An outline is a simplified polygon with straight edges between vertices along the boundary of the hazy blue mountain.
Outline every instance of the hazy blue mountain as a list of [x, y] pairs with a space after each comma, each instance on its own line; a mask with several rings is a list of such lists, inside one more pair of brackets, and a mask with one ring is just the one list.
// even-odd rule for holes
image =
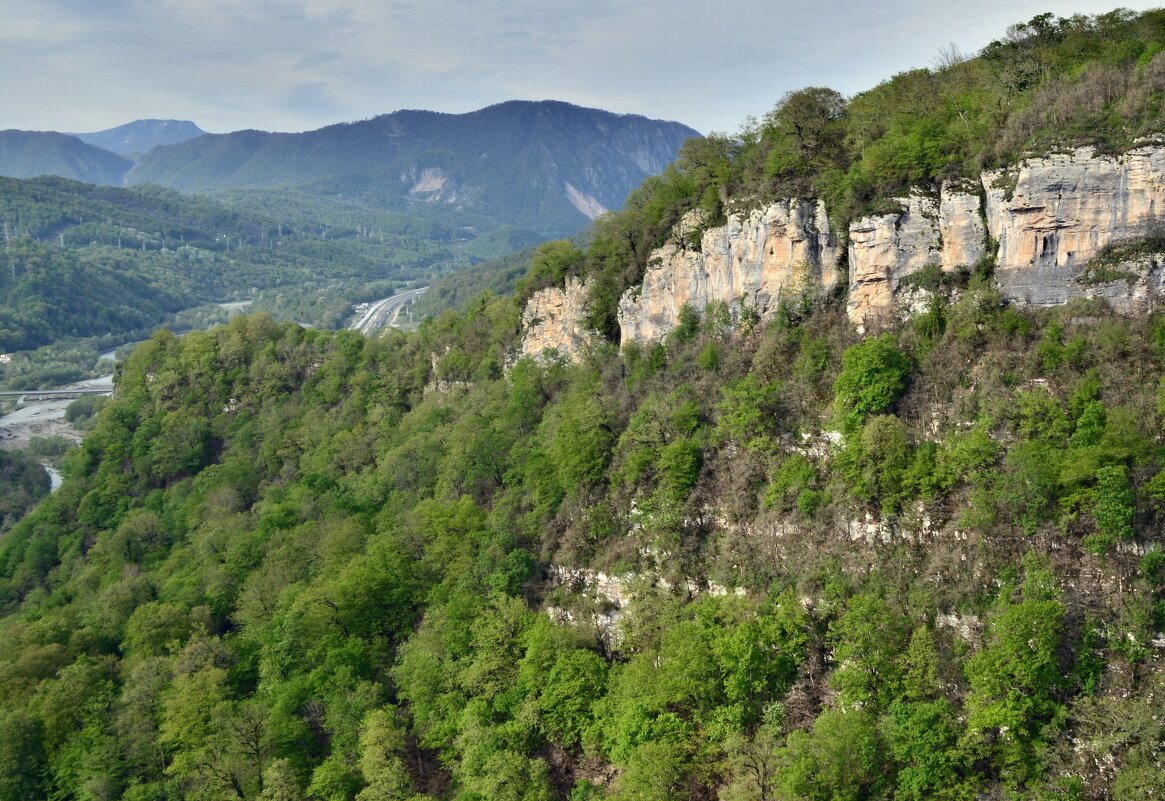
[[44, 175], [54, 175], [97, 185], [120, 185], [124, 175], [133, 164], [131, 160], [102, 148], [85, 142], [75, 136], [61, 133], [7, 130], [0, 132], [0, 175], [17, 178], [29, 178]]
[[113, 128], [96, 132], [75, 134], [82, 141], [124, 156], [133, 156], [146, 153], [156, 146], [177, 144], [205, 134], [195, 123], [187, 120], [173, 120], [141, 119]]
[[462, 115], [408, 110], [297, 134], [248, 131], [198, 137], [179, 144], [156, 148], [142, 157], [128, 175], [129, 183], [152, 182], [184, 191], [293, 186], [321, 194], [353, 196], [382, 208], [429, 205], [482, 214], [552, 236], [574, 232], [603, 210], [620, 208], [630, 190], [673, 161], [681, 142], [700, 134], [685, 125], [579, 107], [556, 101], [510, 101]]

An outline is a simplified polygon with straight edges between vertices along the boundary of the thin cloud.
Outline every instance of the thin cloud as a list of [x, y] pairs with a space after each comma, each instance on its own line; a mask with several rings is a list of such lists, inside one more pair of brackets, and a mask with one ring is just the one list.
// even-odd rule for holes
[[342, 56], [339, 52], [333, 51], [327, 51], [323, 52], [313, 53], [299, 59], [292, 68], [297, 71], [311, 70], [333, 64], [340, 60]]
[[326, 118], [333, 118], [340, 112], [340, 106], [327, 83], [321, 82], [299, 83], [289, 89], [279, 103], [280, 107], [291, 112]]
[[[877, 4], [847, 0], [792, 2], [673, 0], [428, 0], [131, 0], [8, 0], [5, 25], [0, 28], [0, 73], [21, 78], [0, 83], [0, 127], [96, 130], [142, 117], [188, 117], [210, 131], [256, 127], [274, 130], [304, 130], [339, 121], [365, 118], [404, 107], [462, 112], [511, 98], [551, 98], [684, 122], [701, 130], [733, 131], [747, 115], [762, 115], [787, 91], [809, 85], [828, 85], [850, 95], [906, 69], [928, 66], [938, 48], [953, 43], [969, 54], [1004, 34], [1007, 26], [1046, 10], [1044, 0], [982, 0], [974, 5], [891, 0]], [[1107, 2], [1060, 2], [1059, 15], [1109, 11]]]

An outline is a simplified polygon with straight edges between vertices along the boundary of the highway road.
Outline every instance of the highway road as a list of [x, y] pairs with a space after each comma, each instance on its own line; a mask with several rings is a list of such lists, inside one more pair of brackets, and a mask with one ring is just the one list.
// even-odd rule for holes
[[417, 299], [426, 291], [428, 287], [422, 287], [398, 294], [391, 297], [374, 302], [357, 321], [349, 326], [350, 329], [368, 335], [383, 327], [393, 325], [402, 309]]

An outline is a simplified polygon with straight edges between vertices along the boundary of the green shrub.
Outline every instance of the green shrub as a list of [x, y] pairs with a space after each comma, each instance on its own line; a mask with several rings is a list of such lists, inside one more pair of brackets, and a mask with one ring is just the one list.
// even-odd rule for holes
[[[783, 460], [773, 475], [764, 497], [764, 506], [784, 511], [788, 511], [795, 506], [807, 514], [811, 514], [820, 500], [820, 495], [814, 491], [819, 479], [817, 470], [809, 459], [798, 453], [794, 453]], [[809, 509], [802, 509], [802, 504]]]
[[657, 467], [661, 489], [672, 500], [681, 501], [696, 483], [703, 461], [703, 449], [697, 441], [691, 438], [681, 438], [663, 447], [660, 451]]
[[684, 303], [678, 311], [676, 326], [670, 334], [680, 342], [691, 342], [698, 335], [701, 325], [700, 313], [689, 303]]
[[712, 372], [718, 369], [721, 363], [721, 354], [720, 347], [714, 342], [708, 342], [700, 351], [697, 355], [696, 360], [697, 365], [702, 369], [706, 371]]
[[911, 367], [910, 358], [898, 349], [891, 334], [868, 339], [849, 348], [842, 354], [842, 369], [834, 385], [836, 415], [843, 430], [847, 432], [857, 431], [866, 416], [886, 411], [899, 399], [905, 390]]
[[1133, 525], [1135, 496], [1126, 468], [1122, 465], [1111, 465], [1099, 468], [1096, 475], [1096, 485], [1093, 491], [1093, 515], [1096, 521], [1097, 533], [1094, 537], [1089, 538], [1086, 544], [1094, 552], [1102, 553], [1118, 541], [1131, 539], [1134, 534]]
[[848, 437], [844, 448], [835, 461], [838, 473], [854, 497], [866, 503], [877, 501], [883, 515], [890, 516], [898, 512], [903, 502], [904, 479], [911, 460], [911, 455], [906, 428], [898, 418], [892, 415], [878, 415], [870, 418], [859, 435]]

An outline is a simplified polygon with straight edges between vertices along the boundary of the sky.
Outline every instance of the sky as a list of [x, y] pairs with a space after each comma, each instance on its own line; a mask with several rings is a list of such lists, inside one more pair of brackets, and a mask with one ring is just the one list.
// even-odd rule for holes
[[[813, 85], [829, 86], [849, 96], [907, 69], [932, 66], [940, 50], [953, 45], [968, 56], [1004, 34], [1008, 26], [1049, 10], [1060, 16], [1111, 11], [1110, 3], [1057, 0], [695, 0], [0, 0], [0, 128], [94, 132], [142, 118], [189, 119], [211, 133], [246, 129], [302, 131], [408, 108], [460, 113], [511, 99], [550, 99], [685, 123], [704, 133], [737, 131], [748, 115], [763, 116], [786, 92]], [[1137, 11], [1165, 4], [1159, 1], [1122, 4]]]

